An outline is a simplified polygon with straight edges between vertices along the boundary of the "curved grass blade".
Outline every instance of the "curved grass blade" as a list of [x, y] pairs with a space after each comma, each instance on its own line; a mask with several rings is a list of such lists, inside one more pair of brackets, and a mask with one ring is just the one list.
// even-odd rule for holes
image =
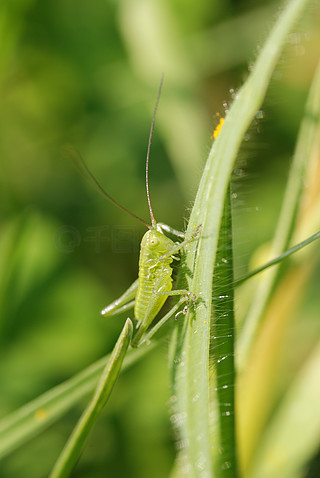
[[[288, 246], [291, 239], [302, 191], [306, 169], [314, 142], [317, 136], [320, 114], [320, 64], [319, 62], [310, 90], [306, 105], [305, 114], [301, 126], [287, 185], [281, 210], [272, 245], [271, 256], [276, 256], [282, 253]], [[278, 276], [279, 268], [277, 267], [272, 270], [268, 271], [259, 286], [241, 333], [237, 347], [237, 359], [239, 371], [245, 364], [249, 353], [271, 293]]]
[[209, 356], [210, 334], [210, 325], [212, 317], [212, 284], [219, 230], [227, 188], [234, 163], [244, 135], [261, 104], [264, 98], [267, 88], [287, 34], [301, 15], [303, 9], [309, 2], [305, 0], [294, 0], [287, 3], [258, 58], [254, 69], [239, 92], [229, 111], [221, 131], [211, 150], [203, 173], [188, 227], [186, 237], [190, 237], [194, 228], [201, 224], [201, 233], [196, 245], [191, 243], [186, 253], [186, 270], [190, 271], [188, 282], [188, 289], [199, 298], [195, 308], [190, 308], [185, 320], [176, 335], [173, 371], [175, 383], [176, 415], [180, 418], [179, 422], [181, 445], [186, 447], [190, 471], [189, 476], [196, 478], [208, 478], [214, 476], [236, 477], [236, 470], [221, 470], [220, 466], [219, 452], [221, 445], [220, 441], [218, 400], [216, 395], [214, 407], [209, 400], [208, 391], [210, 383]]
[[99, 416], [110, 395], [119, 374], [123, 361], [131, 340], [133, 331], [133, 326], [131, 320], [127, 319], [123, 329], [107, 363], [104, 369], [92, 399], [79, 420], [56, 463], [50, 475], [50, 478], [61, 478], [69, 476], [69, 475], [78, 459], [88, 436]]
[[[0, 421], [0, 458], [4, 457], [27, 442], [29, 440], [43, 431], [65, 414], [69, 410], [74, 406], [82, 401], [84, 397], [93, 392], [94, 389], [106, 363], [109, 359], [111, 355], [107, 355], [70, 379], [55, 387], [15, 411]], [[124, 360], [123, 368], [125, 369], [132, 365], [147, 353], [154, 349], [157, 343], [153, 342], [150, 346], [141, 348], [136, 350], [130, 350]]]

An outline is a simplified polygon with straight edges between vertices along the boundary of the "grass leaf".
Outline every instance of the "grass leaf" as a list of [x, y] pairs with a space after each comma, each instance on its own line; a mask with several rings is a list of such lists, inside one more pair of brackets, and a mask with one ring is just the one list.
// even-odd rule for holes
[[[89, 393], [92, 393], [102, 372], [106, 362], [111, 357], [108, 355], [97, 361], [75, 376], [46, 392], [30, 402], [15, 411], [0, 421], [0, 457], [3, 457], [23, 445], [33, 437], [39, 434], [60, 418], [75, 405], [80, 403]], [[127, 368], [153, 349], [155, 344], [148, 347], [129, 351], [124, 361], [123, 368]]]
[[56, 463], [50, 475], [50, 478], [61, 478], [69, 476], [71, 471], [78, 459], [88, 436], [99, 416], [110, 395], [119, 374], [122, 364], [124, 358], [131, 340], [133, 331], [133, 326], [131, 320], [127, 319], [123, 329], [108, 361], [104, 369], [92, 399], [79, 420]]
[[[233, 166], [244, 135], [263, 100], [275, 66], [287, 35], [297, 20], [308, 1], [302, 0], [294, 0], [288, 3], [280, 15], [256, 62], [254, 69], [239, 92], [227, 115], [220, 134], [212, 147], [203, 173], [193, 209], [190, 218], [187, 234], [190, 237], [195, 227], [201, 224], [201, 233], [196, 245], [191, 243], [186, 255], [186, 270], [190, 272], [188, 279], [188, 289], [199, 298], [195, 308], [190, 309], [176, 337], [173, 372], [175, 381], [176, 403], [176, 414], [179, 418], [179, 424], [182, 446], [186, 447], [190, 471], [189, 476], [196, 477], [226, 476], [231, 477], [237, 476], [237, 470], [227, 467], [221, 468], [220, 448], [224, 446], [224, 431], [219, 429], [219, 405], [217, 396], [214, 409], [208, 395], [211, 380], [209, 367], [210, 327], [212, 316], [212, 284], [218, 238], [225, 197]], [[217, 428], [212, 435], [212, 426]]]

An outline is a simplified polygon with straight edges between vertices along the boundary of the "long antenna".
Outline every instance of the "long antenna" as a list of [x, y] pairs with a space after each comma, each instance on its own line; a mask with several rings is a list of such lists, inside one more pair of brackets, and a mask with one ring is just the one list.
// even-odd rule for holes
[[72, 147], [67, 146], [62, 149], [64, 154], [72, 159], [76, 166], [83, 175], [90, 180], [93, 184], [104, 197], [111, 202], [116, 206], [145, 225], [147, 228], [151, 229], [152, 227], [145, 221], [141, 218], [130, 211], [115, 200], [106, 192], [88, 168], [84, 161], [79, 152]]
[[147, 152], [146, 163], [146, 189], [148, 204], [152, 226], [152, 227], [156, 227], [156, 221], [154, 216], [150, 198], [149, 185], [149, 161], [150, 151], [153, 133], [156, 115], [159, 103], [161, 92], [163, 81], [163, 73], [160, 80], [160, 81], [157, 98], [154, 110], [151, 126], [149, 136]]

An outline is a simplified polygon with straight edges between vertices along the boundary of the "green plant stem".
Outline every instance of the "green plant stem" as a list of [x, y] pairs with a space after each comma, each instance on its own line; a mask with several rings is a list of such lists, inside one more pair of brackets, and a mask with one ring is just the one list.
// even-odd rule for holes
[[234, 285], [237, 286], [241, 284], [256, 275], [273, 266], [278, 264], [293, 254], [297, 252], [314, 241], [320, 238], [320, 231], [319, 231], [308, 238], [289, 249], [285, 252], [279, 256], [274, 259], [255, 269], [250, 272], [242, 277], [234, 281]]

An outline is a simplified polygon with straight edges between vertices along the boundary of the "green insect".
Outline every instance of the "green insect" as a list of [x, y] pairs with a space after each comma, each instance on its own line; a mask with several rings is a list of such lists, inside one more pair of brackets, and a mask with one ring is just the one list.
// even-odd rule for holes
[[[174, 255], [198, 234], [198, 228], [192, 238], [177, 244], [163, 234], [162, 225], [154, 223], [143, 237], [141, 243], [139, 263], [139, 277], [125, 293], [118, 299], [108, 306], [101, 312], [104, 318], [132, 307], [133, 302], [129, 302], [134, 296], [134, 315], [137, 322], [137, 332], [133, 340], [132, 345], [136, 347], [145, 341], [144, 337], [147, 330], [163, 306], [168, 296], [178, 295], [184, 297], [180, 302], [191, 299], [196, 300], [187, 290], [172, 290], [172, 269], [171, 264], [175, 258]], [[170, 315], [172, 316], [177, 307], [170, 311]]]
[[[132, 346], [137, 347], [146, 340], [145, 334], [153, 321], [163, 306], [168, 296], [182, 296], [180, 300], [162, 320], [158, 323], [157, 328], [178, 310], [182, 303], [191, 300], [195, 301], [195, 297], [186, 290], [172, 290], [172, 261], [179, 258], [174, 256], [198, 235], [200, 228], [195, 228], [194, 234], [189, 238], [178, 243], [174, 242], [164, 234], [164, 231], [184, 239], [184, 234], [162, 223], [156, 223], [151, 204], [148, 178], [150, 149], [156, 114], [160, 97], [163, 79], [161, 79], [149, 135], [146, 163], [146, 191], [151, 221], [151, 225], [124, 207], [112, 198], [101, 186], [79, 156], [76, 161], [82, 171], [95, 185], [105, 198], [124, 211], [142, 223], [149, 229], [144, 235], [141, 242], [139, 264], [139, 277], [122, 296], [103, 309], [101, 313], [105, 318], [125, 311], [134, 306], [134, 315], [137, 322], [136, 328], [138, 329], [132, 341]], [[178, 313], [185, 313], [186, 308]]]

